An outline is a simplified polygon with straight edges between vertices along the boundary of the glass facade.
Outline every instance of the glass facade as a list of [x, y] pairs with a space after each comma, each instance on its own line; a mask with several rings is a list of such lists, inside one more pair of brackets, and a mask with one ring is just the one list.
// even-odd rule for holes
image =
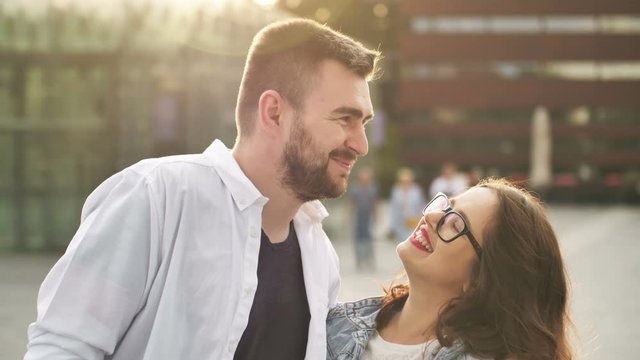
[[175, 153], [200, 152], [216, 137], [232, 145], [235, 135], [234, 108], [246, 52], [252, 37], [261, 26], [286, 15], [275, 11], [266, 12], [249, 0], [210, 2], [152, 2], [131, 4], [126, 1], [103, 2], [77, 1], [28, 3], [9, 0], [0, 4], [0, 168], [0, 250], [48, 250], [65, 248], [78, 226], [81, 208], [86, 196], [107, 177], [127, 166], [144, 158]]
[[627, 34], [640, 33], [640, 18], [633, 16], [489, 16], [485, 17], [469, 16], [416, 16], [410, 20], [410, 30], [415, 33], [516, 33], [520, 34], [535, 33], [548, 33], [552, 34], [565, 33], [582, 33]]

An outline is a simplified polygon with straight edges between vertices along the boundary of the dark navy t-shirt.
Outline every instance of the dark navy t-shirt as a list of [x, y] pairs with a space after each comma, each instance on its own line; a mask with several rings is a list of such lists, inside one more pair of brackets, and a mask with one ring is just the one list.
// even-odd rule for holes
[[247, 327], [244, 332], [234, 356], [235, 360], [261, 359], [296, 360], [304, 359], [307, 345], [310, 316], [304, 281], [300, 249], [292, 222], [288, 237], [284, 242], [274, 244], [270, 242], [266, 234], [262, 232], [257, 274], [258, 278], [258, 284]]

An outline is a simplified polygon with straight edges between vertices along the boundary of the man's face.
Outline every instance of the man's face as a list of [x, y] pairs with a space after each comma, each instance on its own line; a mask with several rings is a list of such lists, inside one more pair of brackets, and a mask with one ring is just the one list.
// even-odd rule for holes
[[[283, 183], [294, 191], [299, 200], [306, 202], [310, 200], [339, 197], [347, 188], [342, 181], [335, 181], [330, 174], [329, 169], [331, 158], [339, 158], [348, 163], [354, 163], [357, 156], [355, 152], [346, 148], [334, 149], [328, 154], [320, 149], [314, 141], [312, 136], [298, 118], [291, 131], [291, 138], [285, 147], [283, 158], [284, 166]], [[346, 179], [347, 172], [340, 176]]]
[[328, 60], [321, 64], [312, 86], [307, 92], [303, 108], [292, 121], [289, 133], [289, 138], [285, 146], [282, 163], [284, 172], [281, 181], [283, 185], [293, 190], [300, 201], [308, 201], [317, 199], [338, 197], [346, 191], [348, 177], [357, 158], [366, 155], [368, 147], [364, 126], [373, 116], [367, 81], [353, 73], [336, 61]]

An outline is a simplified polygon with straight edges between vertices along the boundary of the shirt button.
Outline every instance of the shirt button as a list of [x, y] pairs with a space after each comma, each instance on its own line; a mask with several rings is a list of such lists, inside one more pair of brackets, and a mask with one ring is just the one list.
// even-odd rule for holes
[[228, 352], [230, 352], [230, 353], [234, 351], [234, 347], [235, 341], [231, 342], [228, 345]]
[[258, 237], [258, 233], [257, 229], [253, 228], [252, 228], [250, 232], [251, 237]]
[[244, 292], [245, 294], [245, 296], [250, 296], [252, 292], [252, 288], [245, 288]]

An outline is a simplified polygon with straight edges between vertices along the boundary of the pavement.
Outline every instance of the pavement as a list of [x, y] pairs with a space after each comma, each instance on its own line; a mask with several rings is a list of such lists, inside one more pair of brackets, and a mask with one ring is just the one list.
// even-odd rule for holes
[[[640, 353], [640, 257], [640, 207], [622, 206], [555, 206], [549, 206], [549, 216], [559, 237], [572, 287], [571, 312], [575, 327], [577, 355], [576, 359], [598, 360], [613, 359], [636, 359]], [[35, 319], [36, 310], [35, 305], [38, 287], [45, 275], [58, 258], [59, 254], [6, 254], [0, 254], [0, 360], [21, 359], [25, 351], [27, 325]], [[399, 281], [402, 268], [395, 252], [395, 244], [385, 239], [387, 225], [384, 218], [377, 223], [375, 247], [376, 269], [372, 271], [360, 272], [356, 269], [352, 242], [346, 229], [350, 229], [349, 218], [340, 202], [336, 201], [328, 204], [331, 215], [325, 226], [341, 259], [342, 286], [339, 297], [342, 302], [381, 294], [382, 286], [388, 286], [393, 280]]]

